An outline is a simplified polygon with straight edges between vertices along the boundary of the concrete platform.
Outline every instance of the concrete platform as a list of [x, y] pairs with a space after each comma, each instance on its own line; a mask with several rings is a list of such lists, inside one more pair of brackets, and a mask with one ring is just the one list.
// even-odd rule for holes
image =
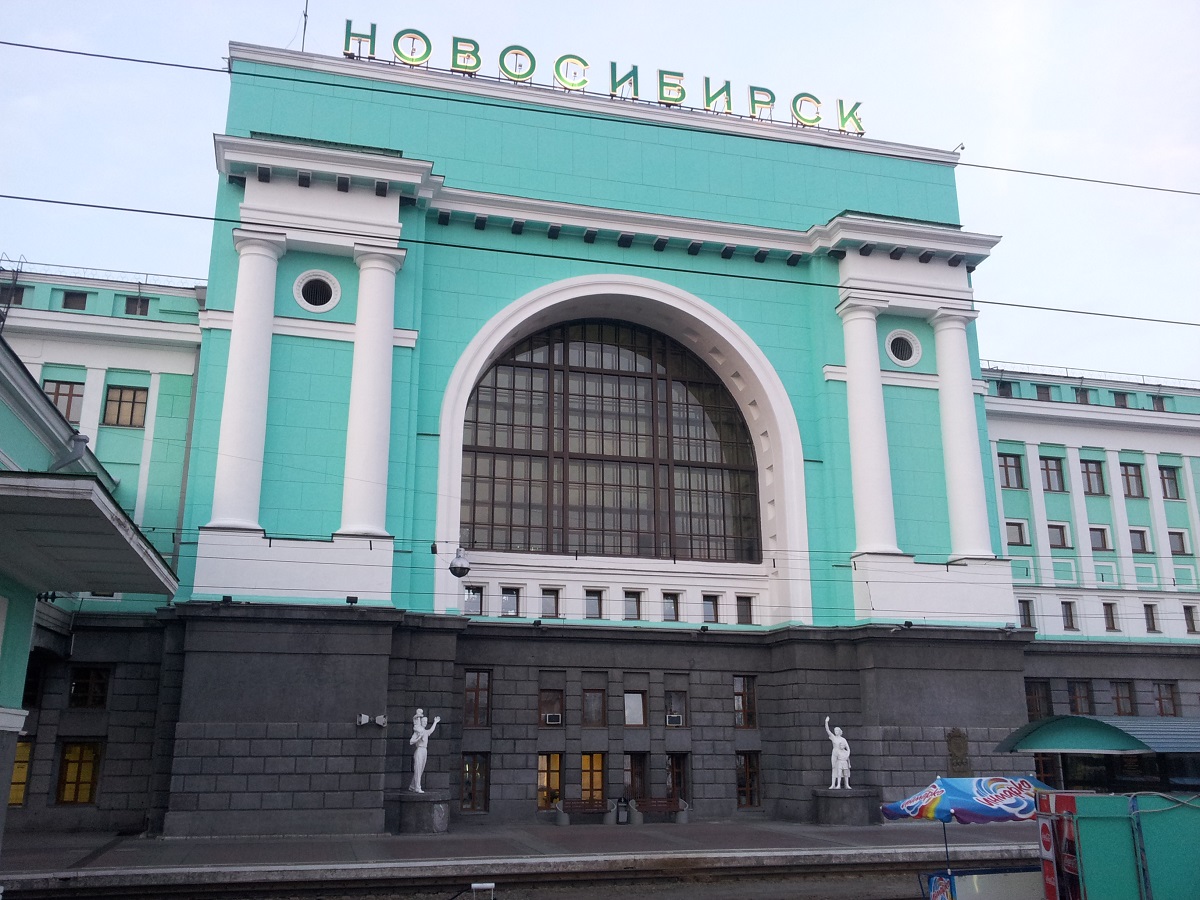
[[[5, 834], [0, 868], [4, 900], [32, 897], [130, 896], [239, 889], [262, 896], [291, 887], [320, 885], [332, 891], [385, 887], [395, 895], [433, 889], [455, 892], [475, 881], [495, 882], [501, 897], [506, 887], [672, 879], [728, 879], [902, 873], [943, 868], [945, 859], [940, 823], [909, 822], [859, 827], [818, 826], [756, 820], [711, 823], [557, 827], [542, 823], [456, 826], [446, 834], [230, 839], [120, 837], [110, 834]], [[1027, 864], [1037, 859], [1036, 828], [1031, 822], [996, 825], [950, 826], [951, 859], [956, 867]], [[896, 894], [827, 893], [818, 896], [892, 896]]]

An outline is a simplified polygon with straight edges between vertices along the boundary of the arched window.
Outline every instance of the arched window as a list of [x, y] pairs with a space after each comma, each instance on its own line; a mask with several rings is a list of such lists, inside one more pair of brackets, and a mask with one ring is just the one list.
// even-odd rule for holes
[[481, 378], [471, 394], [464, 425], [461, 541], [465, 549], [743, 562], [761, 561], [757, 476], [754, 449], [741, 412], [719, 378], [692, 352], [665, 335], [637, 325], [603, 320], [581, 320], [553, 326], [510, 347]]

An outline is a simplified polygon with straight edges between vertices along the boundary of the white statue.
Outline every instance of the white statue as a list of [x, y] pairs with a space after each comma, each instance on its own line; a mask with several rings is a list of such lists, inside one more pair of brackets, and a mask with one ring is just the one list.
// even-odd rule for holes
[[825, 729], [832, 744], [831, 762], [832, 776], [831, 789], [845, 788], [850, 790], [850, 748], [848, 742], [842, 735], [842, 729], [837, 727], [831, 731], [829, 727], [830, 718], [826, 715], [825, 722]]
[[410, 739], [410, 745], [415, 745], [413, 761], [413, 776], [409, 790], [418, 793], [423, 793], [421, 782], [426, 763], [428, 751], [428, 740], [440, 721], [440, 717], [435, 717], [432, 726], [428, 726], [428, 720], [422, 709], [418, 709], [413, 718], [413, 733]]

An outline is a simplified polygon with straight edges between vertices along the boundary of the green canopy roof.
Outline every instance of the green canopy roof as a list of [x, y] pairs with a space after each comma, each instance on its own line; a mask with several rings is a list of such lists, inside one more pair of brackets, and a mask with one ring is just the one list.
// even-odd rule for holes
[[997, 745], [996, 752], [1031, 753], [1044, 752], [1096, 754], [1200, 753], [1200, 720], [1174, 717], [1123, 717], [1053, 716], [1031, 722], [1011, 734]]

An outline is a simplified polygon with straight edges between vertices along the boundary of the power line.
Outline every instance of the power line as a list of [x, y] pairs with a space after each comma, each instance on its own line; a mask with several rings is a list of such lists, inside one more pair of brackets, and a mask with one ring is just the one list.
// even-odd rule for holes
[[[775, 278], [769, 276], [632, 262], [613, 259], [600, 260], [562, 253], [541, 253], [526, 249], [519, 250], [401, 237], [400, 243], [561, 261], [565, 259], [577, 262], [642, 270], [752, 281], [793, 286], [800, 285], [836, 290], [838, 285], [798, 278]], [[151, 215], [244, 226], [244, 222], [235, 218], [63, 200], [12, 194], [0, 194], [0, 199], [46, 204], [104, 211]], [[979, 305], [1096, 317], [1151, 324], [1200, 327], [1200, 322], [1042, 305], [1034, 305], [973, 298], [972, 303]], [[958, 298], [918, 291], [862, 286], [857, 291], [883, 293], [888, 295], [958, 302]], [[377, 235], [357, 232], [306, 226], [305, 231], [340, 237], [358, 237], [377, 241]]]
[[[43, 52], [49, 52], [88, 58], [260, 79], [426, 99], [422, 94], [393, 87], [354, 84], [257, 72], [235, 72], [229, 67], [202, 66], [136, 57], [122, 56], [10, 41], [0, 40], [0, 45]], [[1200, 197], [1200, 191], [1108, 179], [1093, 178], [1019, 168], [967, 162], [960, 159], [953, 165], [969, 168], [1105, 186]], [[613, 117], [587, 111], [556, 108], [552, 110], [533, 109], [528, 111], [563, 117], [609, 122]], [[439, 98], [439, 102], [449, 102], [491, 108], [511, 110], [512, 105], [473, 97], [452, 96]], [[696, 129], [682, 123], [642, 122], [645, 127], [692, 132]], [[751, 140], [791, 144], [795, 142], [767, 133], [751, 136], [731, 135]], [[871, 146], [857, 151], [871, 155], [896, 159], [909, 159]], [[678, 107], [682, 112], [704, 116], [714, 115], [694, 107]], [[454, 75], [459, 73], [434, 67], [421, 67], [438, 73]], [[507, 84], [505, 79], [484, 75], [475, 77]], [[820, 132], [841, 133], [834, 129], [806, 126]], [[638, 102], [658, 109], [660, 104], [647, 100]], [[555, 92], [551, 86], [529, 85], [534, 88]], [[759, 122], [764, 121], [754, 117], [737, 116], [742, 119]]]

